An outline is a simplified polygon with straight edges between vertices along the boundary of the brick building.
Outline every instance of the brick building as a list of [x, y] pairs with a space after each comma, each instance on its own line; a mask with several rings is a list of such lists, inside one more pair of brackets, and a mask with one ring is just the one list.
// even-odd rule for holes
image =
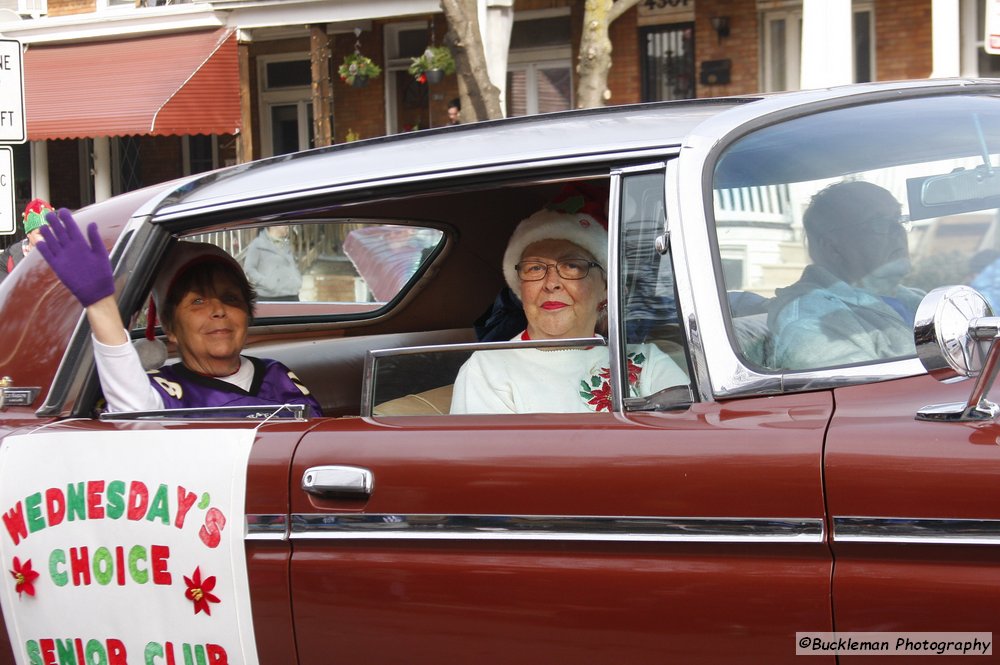
[[[375, 0], [355, 3], [309, 0], [0, 0], [0, 35], [23, 43], [29, 143], [15, 148], [18, 205], [35, 195], [72, 208], [143, 186], [218, 167], [325, 145], [327, 130], [332, 143], [445, 125], [447, 102], [459, 94], [457, 77], [449, 76], [437, 84], [418, 84], [405, 69], [428, 44], [444, 44], [447, 25], [436, 0]], [[643, 0], [611, 24], [613, 63], [609, 79], [610, 104], [777, 91], [840, 82], [929, 77], [933, 75], [990, 76], [997, 67], [982, 48], [986, 0]], [[509, 115], [554, 111], [574, 107], [575, 72], [584, 15], [584, 0], [482, 0], [513, 18], [506, 64], [506, 108]], [[356, 49], [379, 63], [384, 72], [364, 87], [347, 86], [335, 73], [340, 61]], [[316, 107], [329, 110], [326, 125], [317, 122]]]

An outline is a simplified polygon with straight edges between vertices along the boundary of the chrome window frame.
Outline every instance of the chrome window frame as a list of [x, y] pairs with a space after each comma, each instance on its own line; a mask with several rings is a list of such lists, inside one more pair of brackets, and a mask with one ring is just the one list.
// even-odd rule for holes
[[[715, 232], [713, 193], [715, 165], [726, 149], [736, 141], [749, 134], [794, 118], [868, 104], [931, 96], [942, 91], [931, 82], [885, 93], [876, 86], [856, 86], [834, 95], [828, 90], [805, 91], [795, 95], [801, 103], [789, 105], [786, 97], [766, 98], [751, 105], [734, 108], [704, 121], [687, 136], [678, 160], [667, 164], [667, 218], [682, 220], [672, 228], [671, 244], [680, 243], [683, 249], [674, 255], [678, 288], [679, 308], [682, 312], [700, 399], [705, 400], [771, 395], [841, 387], [921, 375], [926, 372], [916, 356], [861, 364], [804, 371], [791, 370], [763, 372], [744, 361], [738, 350], [728, 306], [724, 298], [725, 290]], [[969, 86], [968, 94], [997, 94], [993, 86]], [[707, 270], [696, 260], [710, 256], [713, 270]], [[949, 94], [962, 94], [952, 83]], [[699, 196], [682, 195], [681, 192], [699, 192]]]
[[376, 382], [375, 377], [377, 363], [380, 359], [425, 353], [456, 352], [509, 349], [534, 348], [568, 348], [584, 346], [607, 346], [610, 354], [611, 344], [601, 337], [519, 341], [481, 342], [393, 348], [369, 350], [365, 356], [362, 387], [361, 416], [367, 418], [396, 416], [374, 416]]

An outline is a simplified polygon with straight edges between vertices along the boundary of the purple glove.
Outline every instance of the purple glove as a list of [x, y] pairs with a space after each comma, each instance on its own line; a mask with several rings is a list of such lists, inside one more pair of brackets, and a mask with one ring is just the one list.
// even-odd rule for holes
[[88, 239], [84, 238], [69, 209], [62, 208], [57, 212], [50, 212], [45, 216], [48, 224], [39, 227], [44, 240], [38, 243], [36, 247], [62, 282], [85, 307], [90, 305], [116, 292], [109, 256], [94, 222], [87, 227]]

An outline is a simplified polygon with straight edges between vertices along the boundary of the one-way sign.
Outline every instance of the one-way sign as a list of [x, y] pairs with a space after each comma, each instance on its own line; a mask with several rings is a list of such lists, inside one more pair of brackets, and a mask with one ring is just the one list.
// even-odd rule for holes
[[26, 124], [23, 79], [23, 64], [21, 44], [18, 40], [0, 39], [0, 143], [24, 143], [26, 139]]

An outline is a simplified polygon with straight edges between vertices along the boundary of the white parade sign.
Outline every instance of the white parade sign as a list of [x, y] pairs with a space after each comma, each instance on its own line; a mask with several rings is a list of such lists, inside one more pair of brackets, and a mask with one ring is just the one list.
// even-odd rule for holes
[[23, 64], [21, 44], [18, 40], [0, 39], [0, 143], [22, 143], [26, 141], [26, 123], [23, 80]]
[[13, 150], [8, 147], [0, 147], [0, 235], [8, 235], [15, 232], [17, 219], [15, 213], [14, 179], [13, 166]]
[[242, 428], [171, 431], [45, 431], [5, 438], [0, 454], [0, 603], [17, 665], [68, 663], [95, 665], [257, 665], [244, 541], [246, 470], [255, 430]]

